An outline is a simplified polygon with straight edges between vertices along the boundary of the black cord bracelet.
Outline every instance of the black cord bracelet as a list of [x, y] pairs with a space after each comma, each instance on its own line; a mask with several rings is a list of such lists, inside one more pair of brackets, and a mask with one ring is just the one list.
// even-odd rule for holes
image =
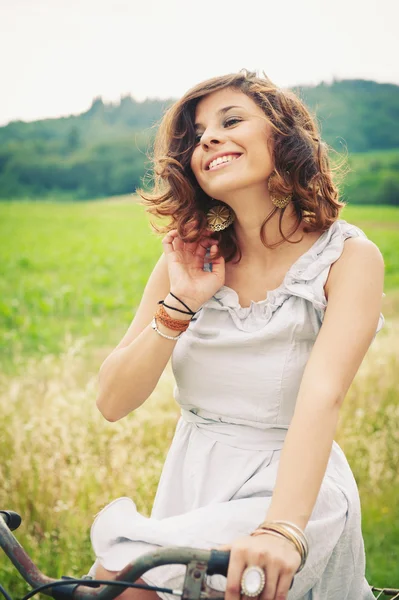
[[189, 314], [195, 315], [196, 313], [190, 309], [187, 305], [170, 291], [170, 295], [182, 304], [189, 312]]
[[167, 308], [184, 314], [188, 314], [193, 316], [197, 313], [195, 313], [191, 311], [185, 311], [178, 308], [173, 307], [168, 305], [162, 300], [158, 301], [158, 304], [161, 304]]

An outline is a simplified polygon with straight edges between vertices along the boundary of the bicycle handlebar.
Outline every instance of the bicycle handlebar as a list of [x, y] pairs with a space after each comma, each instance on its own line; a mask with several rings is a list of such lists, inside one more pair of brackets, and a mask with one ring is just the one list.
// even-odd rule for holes
[[[226, 576], [230, 557], [230, 551], [206, 550], [183, 547], [168, 547], [143, 555], [120, 571], [115, 579], [116, 582], [135, 582], [146, 572], [158, 566], [169, 564], [181, 564], [187, 566], [183, 590], [171, 590], [185, 600], [224, 600], [224, 596], [216, 598], [214, 589], [210, 595], [206, 583], [205, 576], [218, 574]], [[21, 575], [30, 586], [35, 589], [43, 585], [50, 586], [42, 592], [57, 600], [114, 600], [121, 592], [120, 587], [106, 585], [99, 588], [94, 588], [89, 579], [84, 578], [80, 581], [65, 577], [60, 588], [60, 581], [44, 575], [37, 567], [11, 532], [19, 527], [21, 520], [20, 516], [12, 511], [0, 511], [0, 546]], [[371, 587], [372, 591], [379, 592], [378, 598], [383, 594], [387, 596], [399, 596], [399, 590], [391, 588], [383, 588]], [[50, 587], [56, 582], [57, 586]]]
[[0, 515], [3, 519], [10, 530], [11, 531], [13, 531], [17, 529], [20, 525], [22, 521], [22, 520], [19, 514], [13, 511], [8, 511], [0, 510]]
[[[183, 600], [188, 600], [192, 598], [207, 598], [208, 594], [201, 594], [202, 585], [206, 575], [227, 575], [230, 551], [206, 550], [182, 547], [170, 547], [157, 550], [143, 555], [118, 573], [114, 581], [134, 582], [150, 569], [167, 564], [181, 564], [187, 566], [186, 576], [182, 596]], [[10, 511], [0, 511], [0, 545], [19, 573], [34, 589], [44, 585], [49, 585], [58, 581], [43, 574], [37, 567], [11, 532], [7, 524], [10, 523], [16, 529], [21, 521], [19, 515]], [[121, 593], [120, 588], [113, 586], [107, 586], [100, 588], [90, 587], [90, 580], [87, 580], [87, 585], [77, 585], [65, 578], [63, 589], [56, 587], [47, 589], [44, 593], [58, 600], [69, 598], [76, 600], [112, 600]]]

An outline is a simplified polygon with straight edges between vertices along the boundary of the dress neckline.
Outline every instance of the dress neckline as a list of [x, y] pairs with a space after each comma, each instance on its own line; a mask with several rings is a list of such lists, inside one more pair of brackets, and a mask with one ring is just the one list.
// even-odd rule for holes
[[233, 288], [223, 285], [213, 297], [218, 301], [218, 294], [221, 292], [231, 293], [235, 298], [237, 307], [241, 312], [250, 311], [254, 305], [261, 305], [268, 302], [285, 287], [288, 280], [292, 275], [293, 272], [299, 275], [298, 266], [306, 259], [309, 254], [313, 253], [315, 248], [329, 233], [336, 224], [346, 222], [342, 220], [336, 220], [329, 228], [323, 232], [315, 242], [311, 245], [309, 249], [299, 256], [289, 268], [279, 286], [266, 292], [266, 296], [263, 300], [255, 301], [251, 300], [249, 306], [241, 307], [238, 294]]

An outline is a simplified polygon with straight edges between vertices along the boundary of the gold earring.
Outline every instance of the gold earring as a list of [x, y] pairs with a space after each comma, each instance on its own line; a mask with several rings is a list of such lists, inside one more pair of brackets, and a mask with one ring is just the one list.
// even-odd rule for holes
[[292, 194], [290, 194], [286, 196], [277, 196], [272, 194], [269, 183], [271, 178], [271, 176], [268, 181], [268, 187], [270, 194], [270, 198], [274, 206], [281, 209], [285, 209], [292, 199]]
[[271, 195], [270, 197], [273, 204], [278, 208], [282, 209], [287, 207], [293, 197], [290, 195], [284, 197], [284, 196], [279, 197]]
[[226, 205], [222, 204], [217, 204], [208, 211], [207, 216], [208, 229], [215, 232], [217, 231], [221, 231], [225, 229], [232, 224], [235, 218], [235, 215], [232, 209]]

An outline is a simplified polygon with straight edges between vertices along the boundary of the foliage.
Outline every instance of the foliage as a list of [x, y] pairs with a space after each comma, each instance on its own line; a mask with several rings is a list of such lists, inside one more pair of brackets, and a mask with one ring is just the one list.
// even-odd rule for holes
[[399, 129], [393, 125], [399, 120], [399, 86], [392, 84], [381, 84], [374, 81], [362, 80], [336, 80], [331, 84], [322, 83], [316, 86], [300, 87], [298, 90], [302, 98], [316, 113], [321, 128], [322, 136], [330, 145], [339, 150], [346, 146], [350, 152], [366, 152], [376, 149], [391, 149], [399, 147]]
[[347, 165], [349, 170], [341, 187], [343, 198], [351, 204], [376, 205], [382, 204], [399, 206], [399, 150], [390, 150], [388, 151], [383, 151], [353, 154], [348, 157]]
[[[142, 180], [150, 166], [147, 156], [152, 144], [158, 122], [172, 99], [137, 102], [129, 96], [124, 96], [118, 104], [106, 104], [97, 97], [88, 111], [80, 115], [56, 119], [48, 119], [30, 123], [14, 122], [0, 128], [0, 199], [19, 198], [54, 198], [79, 200], [134, 192], [137, 187], [142, 185]], [[346, 80], [310, 87], [301, 87], [296, 90], [317, 116], [321, 126], [323, 138], [337, 151], [362, 152], [399, 148], [399, 131], [394, 125], [398, 121], [399, 86], [360, 80]], [[378, 203], [398, 204], [397, 152], [395, 165], [386, 166], [384, 155], [376, 159], [380, 164], [367, 179], [365, 172], [362, 180], [353, 178], [350, 193], [352, 202], [370, 202], [369, 198], [377, 199]]]

